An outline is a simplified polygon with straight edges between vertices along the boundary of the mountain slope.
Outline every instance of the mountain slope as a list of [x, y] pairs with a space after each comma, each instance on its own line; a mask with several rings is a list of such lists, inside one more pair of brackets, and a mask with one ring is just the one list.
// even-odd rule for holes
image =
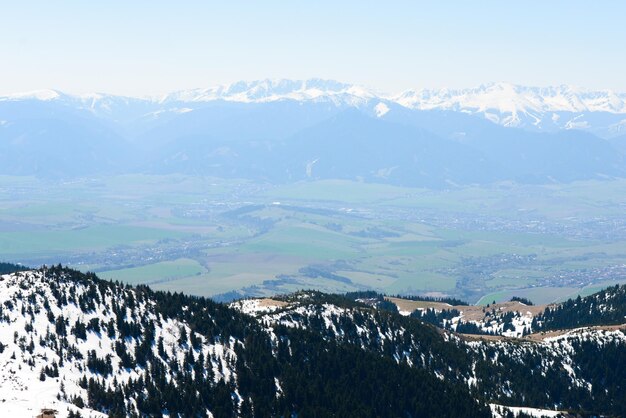
[[0, 101], [0, 173], [12, 175], [36, 175], [47, 177], [81, 176], [125, 170], [131, 163], [132, 146], [120, 135], [108, 125], [87, 112], [59, 105], [53, 101], [28, 100], [15, 102]]
[[465, 89], [417, 90], [408, 90], [395, 97], [396, 101], [410, 107], [415, 107], [423, 109], [459, 109], [496, 110], [502, 113], [536, 113], [566, 111], [571, 112], [597, 112], [626, 113], [626, 94], [617, 93], [610, 91], [589, 91], [564, 85], [544, 88], [521, 86], [508, 83], [490, 83], [474, 88]]
[[501, 126], [463, 112], [436, 109], [412, 111], [404, 108], [394, 108], [393, 112], [386, 113], [382, 118], [397, 123], [422, 128], [441, 136], [459, 142], [480, 152], [484, 157], [495, 163], [499, 162], [497, 177], [523, 182], [569, 181], [581, 177], [590, 178], [606, 176], [624, 176], [624, 142], [621, 136], [605, 140], [580, 129], [536, 131], [518, 128], [509, 128]]
[[362, 179], [368, 181], [407, 185], [441, 186], [453, 182], [467, 183], [489, 181], [496, 170], [494, 165], [484, 159], [480, 152], [459, 143], [444, 139], [424, 130], [369, 117], [355, 110], [348, 110], [313, 127], [303, 131], [285, 140], [280, 159], [288, 162], [289, 177], [296, 180], [322, 178]]
[[[391, 98], [352, 85], [325, 80], [263, 80], [207, 89], [178, 92], [159, 99], [139, 99], [99, 94], [76, 96], [50, 91], [0, 97], [0, 174], [37, 175], [43, 177], [75, 177], [121, 173], [183, 173], [279, 182], [324, 178], [342, 178], [414, 186], [447, 187], [454, 185], [508, 181], [543, 183], [626, 176], [626, 163], [620, 138], [624, 126], [623, 95], [606, 92], [582, 92], [566, 88], [538, 89], [499, 84], [471, 90], [410, 93]], [[513, 114], [516, 122], [505, 122]], [[533, 124], [525, 119], [539, 117]]]
[[575, 129], [589, 130], [604, 137], [614, 136], [624, 131], [622, 127], [626, 112], [626, 94], [609, 91], [589, 91], [568, 86], [549, 87], [543, 88], [520, 86], [507, 83], [492, 83], [469, 89], [409, 90], [393, 97], [394, 101], [412, 109], [427, 110], [449, 110], [479, 115], [497, 124], [508, 127], [523, 127], [531, 130], [548, 131]]
[[622, 330], [593, 328], [567, 331], [540, 340], [468, 339], [410, 318], [344, 296], [305, 291], [273, 301], [245, 300], [233, 303], [231, 308], [204, 299], [123, 286], [70, 270], [57, 267], [0, 276], [0, 392], [5, 405], [18, 416], [32, 416], [41, 407], [57, 408], [63, 417], [76, 410], [84, 416], [217, 416], [329, 416], [490, 416], [489, 403], [495, 411], [507, 406], [618, 415], [625, 409], [626, 336]]
[[616, 285], [589, 296], [582, 298], [571, 299], [558, 305], [549, 307], [541, 314], [535, 317], [533, 327], [539, 330], [549, 330], [573, 328], [598, 325], [620, 325], [626, 323], [626, 286], [622, 286]]
[[564, 85], [549, 87], [530, 87], [504, 83], [492, 83], [469, 89], [411, 89], [395, 95], [381, 94], [367, 88], [331, 80], [314, 79], [304, 80], [283, 80], [240, 81], [232, 84], [174, 92], [158, 98], [134, 98], [96, 93], [78, 96], [74, 96], [52, 90], [47, 90], [0, 96], [0, 103], [16, 103], [26, 101], [42, 101], [85, 110], [104, 119], [126, 124], [150, 116], [159, 118], [178, 113], [199, 109], [211, 102], [254, 103], [258, 104], [285, 101], [325, 104], [340, 107], [355, 107], [378, 116], [395, 111], [394, 106], [419, 111], [437, 110], [477, 115], [499, 125], [510, 127], [522, 127], [536, 131], [552, 131], [576, 129], [586, 130], [607, 138], [623, 134], [626, 130], [626, 94], [610, 91], [592, 91]]
[[[378, 355], [324, 339], [314, 333], [288, 329], [268, 331], [244, 314], [205, 299], [151, 291], [144, 287], [134, 289], [99, 280], [94, 276], [57, 268], [2, 275], [0, 282], [0, 394], [17, 416], [32, 416], [39, 408], [50, 407], [60, 410], [60, 416], [68, 416], [70, 410], [89, 416], [126, 416], [136, 414], [144, 416], [257, 416], [326, 415], [332, 412], [345, 416], [389, 416], [426, 414], [430, 416], [490, 416], [487, 408], [471, 398], [464, 385], [440, 380], [426, 371], [409, 368]], [[349, 383], [365, 376], [366, 380], [356, 388]]]
[[504, 405], [615, 414], [620, 415], [626, 406], [626, 398], [623, 391], [626, 383], [626, 371], [622, 366], [626, 361], [626, 330], [593, 328], [572, 330], [536, 340], [524, 340], [501, 338], [468, 338], [438, 330], [412, 318], [381, 310], [347, 298], [312, 292], [303, 292], [273, 301], [246, 300], [233, 303], [236, 308], [254, 315], [261, 324], [277, 329], [294, 328], [312, 331], [331, 341], [336, 341], [379, 354], [411, 367], [427, 370], [445, 380], [463, 382], [476, 394], [484, 394], [489, 402]]
[[[165, 318], [155, 310], [155, 302], [145, 298], [141, 293], [94, 281], [88, 277], [53, 269], [47, 271], [19, 273], [2, 277], [0, 284], [0, 296], [2, 304], [0, 331], [0, 356], [3, 367], [0, 374], [2, 397], [10, 403], [19, 404], [25, 402], [34, 407], [52, 407], [76, 410], [68, 405], [86, 406], [117, 416], [126, 415], [124, 411], [145, 410], [141, 396], [125, 399], [120, 390], [124, 384], [126, 395], [144, 391], [143, 386], [133, 389], [132, 383], [140, 379], [149, 383], [147, 365], [154, 367], [152, 374], [161, 372], [166, 360], [175, 361], [189, 355], [190, 347], [207, 365], [203, 372], [203, 379], [215, 380], [215, 391], [233, 379], [234, 343], [224, 332], [225, 342], [216, 342], [197, 336], [184, 322], [171, 318]], [[195, 414], [198, 406], [185, 404], [176, 396], [170, 396], [163, 400], [167, 410]], [[170, 375], [172, 385], [184, 384], [187, 377]]]
[[257, 103], [269, 102], [286, 100], [324, 102], [340, 105], [345, 104], [356, 106], [364, 105], [369, 101], [381, 97], [371, 90], [353, 85], [330, 80], [317, 79], [299, 80], [271, 80], [267, 79], [249, 82], [241, 81], [227, 85], [217, 86], [205, 89], [196, 89], [176, 92], [166, 95], [160, 99], [160, 103], [197, 103], [215, 101], [223, 101]]

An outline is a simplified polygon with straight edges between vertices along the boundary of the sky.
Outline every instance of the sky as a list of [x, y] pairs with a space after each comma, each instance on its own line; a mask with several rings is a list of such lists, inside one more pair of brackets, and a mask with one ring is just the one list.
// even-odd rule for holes
[[154, 95], [176, 90], [206, 87], [242, 80], [327, 78], [358, 84], [386, 93], [395, 93], [410, 88], [461, 88], [499, 81], [538, 86], [568, 84], [591, 89], [609, 89], [626, 92], [626, 24], [626, 2], [616, 1], [460, 1], [324, 1], [269, 0], [257, 1], [98, 1], [0, 1], [0, 94], [51, 88], [70, 93], [102, 92], [135, 96]]

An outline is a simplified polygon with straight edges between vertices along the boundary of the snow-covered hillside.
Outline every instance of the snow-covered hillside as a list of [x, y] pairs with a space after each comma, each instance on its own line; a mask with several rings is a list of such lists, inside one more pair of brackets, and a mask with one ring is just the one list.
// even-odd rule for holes
[[[498, 331], [505, 336], [479, 336], [473, 338], [418, 325], [413, 318], [380, 310], [371, 304], [364, 306], [357, 300], [355, 304], [330, 299], [316, 292], [304, 292], [277, 300], [273, 306], [267, 299], [262, 304], [251, 300], [234, 302], [231, 306], [253, 315], [268, 331], [281, 326], [311, 330], [322, 335], [327, 339], [357, 346], [364, 350], [370, 350], [392, 358], [399, 363], [427, 370], [442, 379], [463, 381], [469, 388], [476, 388], [498, 404], [529, 407], [527, 413], [533, 412], [533, 408], [567, 409], [578, 408], [594, 399], [606, 398], [608, 392], [600, 395], [596, 392], [606, 379], [615, 379], [619, 382], [626, 382], [626, 372], [620, 369], [612, 377], [597, 372], [598, 364], [611, 363], [622, 357], [626, 349], [625, 327], [586, 327], [552, 333], [536, 334], [524, 339], [509, 338], [505, 335], [522, 335], [517, 331], [507, 332], [493, 316], [494, 323], [477, 322], [483, 331]], [[532, 316], [512, 316], [512, 323], [518, 328], [530, 328]], [[525, 388], [530, 381], [539, 388], [537, 392]], [[567, 397], [560, 391], [564, 388], [569, 391]], [[614, 402], [615, 392], [606, 401]], [[600, 358], [603, 351], [606, 358]], [[523, 409], [514, 408], [518, 413]]]
[[[487, 417], [488, 408], [472, 399], [467, 391], [461, 392], [458, 383], [440, 381], [430, 375], [419, 375], [399, 364], [383, 365], [380, 358], [351, 352], [341, 347], [327, 346], [312, 333], [307, 336], [262, 329], [254, 320], [227, 307], [204, 299], [175, 294], [155, 293], [144, 287], [136, 289], [98, 280], [95, 276], [57, 267], [23, 272], [0, 276], [0, 409], [14, 417], [32, 417], [44, 408], [57, 410], [60, 417], [122, 417], [126, 416], [177, 417], [289, 416], [314, 411], [339, 411], [343, 408], [353, 409], [358, 406], [375, 412], [395, 399], [402, 410], [425, 411], [434, 416], [453, 416], [452, 410], [467, 416]], [[328, 362], [349, 362], [356, 356], [362, 359], [340, 373], [369, 373], [372, 379], [359, 386], [360, 395], [346, 403], [346, 395], [356, 396], [353, 389], [327, 378], [319, 381], [319, 373], [338, 372]], [[434, 390], [441, 396], [462, 397], [457, 404], [428, 404], [426, 400], [427, 390]], [[404, 375], [413, 376], [405, 383], [418, 397], [398, 396], [392, 388], [399, 384]], [[370, 402], [373, 389], [385, 396], [381, 402]], [[310, 364], [311, 373], [303, 370], [302, 363], [313, 358], [319, 358]], [[304, 403], [300, 398], [302, 390], [312, 393]], [[327, 385], [335, 390], [318, 389], [320, 385]], [[328, 348], [333, 348], [333, 355], [328, 357]]]
[[[389, 304], [370, 304], [343, 296], [304, 291], [278, 299], [239, 300], [228, 307], [206, 299], [152, 291], [146, 287], [134, 288], [100, 280], [94, 276], [59, 267], [0, 275], [0, 409], [16, 417], [31, 417], [44, 408], [58, 409], [60, 417], [149, 416], [189, 417], [196, 416], [228, 417], [237, 416], [270, 416], [348, 414], [356, 408], [365, 408], [364, 416], [380, 416], [386, 405], [393, 405], [394, 415], [420, 412], [429, 416], [490, 416], [488, 403], [523, 408], [582, 411], [591, 409], [614, 414], [625, 406], [621, 386], [626, 379], [623, 367], [606, 367], [624, 363], [626, 338], [621, 326], [584, 328], [549, 333], [521, 340], [495, 336], [468, 338], [387, 310]], [[360, 385], [345, 384], [360, 379]], [[398, 392], [400, 386], [408, 392], [404, 395]]]
[[[234, 379], [233, 366], [236, 356], [233, 350], [236, 340], [212, 343], [193, 332], [188, 325], [155, 313], [155, 302], [138, 298], [134, 291], [101, 286], [79, 285], [75, 282], [58, 276], [46, 277], [46, 271], [34, 271], [0, 276], [0, 400], [2, 413], [10, 411], [14, 417], [32, 417], [43, 408], [57, 409], [63, 418], [72, 410], [88, 417], [103, 417], [108, 416], [90, 409], [76, 407], [90, 404], [94, 394], [87, 383], [93, 379], [109, 390], [120, 390], [121, 385], [131, 385], [135, 382], [149, 380], [146, 363], [177, 361], [182, 364], [193, 352], [194, 357], [204, 359], [203, 370], [206, 378], [228, 383]], [[132, 411], [136, 406], [136, 400], [127, 398], [127, 408]], [[165, 370], [169, 380], [177, 381], [174, 370]], [[139, 355], [153, 360], [142, 362], [137, 360]], [[144, 348], [151, 352], [138, 355]], [[136, 301], [128, 306], [127, 300]], [[135, 358], [131, 362], [128, 352]]]

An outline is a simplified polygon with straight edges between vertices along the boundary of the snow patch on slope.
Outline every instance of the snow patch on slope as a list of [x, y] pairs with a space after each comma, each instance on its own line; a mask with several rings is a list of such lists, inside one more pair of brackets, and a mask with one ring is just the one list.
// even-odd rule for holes
[[516, 416], [522, 413], [530, 416], [539, 418], [546, 417], [555, 417], [564, 416], [565, 412], [563, 411], [556, 411], [544, 409], [525, 407], [513, 407], [495, 404], [489, 404], [492, 413], [495, 418], [504, 418], [507, 416], [507, 412], [512, 412]]
[[[109, 291], [97, 291], [100, 302], [95, 302], [93, 310], [87, 310], [71, 301], [63, 305], [57, 304], [59, 295], [77, 300], [87, 292], [86, 287], [69, 282], [59, 281], [55, 291], [51, 286], [51, 279], [46, 277], [45, 271], [30, 271], [0, 276], [0, 411], [12, 411], [11, 416], [33, 417], [42, 408], [58, 409], [61, 418], [67, 416], [68, 409], [78, 410], [70, 403], [79, 396], [86, 404], [88, 397], [86, 389], [80, 385], [80, 378], [93, 378], [113, 388], [114, 382], [125, 383], [143, 378], [147, 370], [138, 364], [131, 368], [124, 366], [115, 345], [122, 343], [126, 352], [133, 353], [140, 342], [134, 338], [119, 339], [119, 328], [112, 337], [108, 335], [107, 324], [115, 324], [117, 318], [111, 307], [121, 302], [120, 296]], [[182, 329], [189, 336], [193, 332], [186, 324], [154, 314], [154, 301], [140, 301], [131, 308], [127, 307], [124, 322], [137, 325], [140, 319], [148, 319], [154, 326], [154, 341], [161, 340], [168, 359], [177, 359], [181, 364], [190, 349], [187, 344], [180, 344]], [[201, 344], [194, 350], [196, 357], [201, 353], [212, 365], [211, 371], [215, 381], [236, 382], [234, 370], [236, 339], [211, 344], [205, 337], [195, 334]], [[96, 358], [108, 361], [112, 368], [112, 373], [104, 375], [90, 368], [88, 359], [95, 354]], [[80, 411], [83, 416], [98, 418], [106, 416], [83, 407]], [[87, 325], [85, 339], [74, 332], [77, 322]], [[91, 329], [87, 326], [97, 319], [101, 330]], [[67, 330], [60, 334], [56, 328], [60, 320]], [[152, 346], [154, 355], [161, 358], [156, 346]], [[43, 373], [46, 368], [54, 369], [55, 373]]]

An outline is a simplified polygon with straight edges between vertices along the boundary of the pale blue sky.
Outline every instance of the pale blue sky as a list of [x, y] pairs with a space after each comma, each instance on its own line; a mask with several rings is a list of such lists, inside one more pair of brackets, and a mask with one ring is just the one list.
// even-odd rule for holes
[[50, 88], [77, 93], [97, 91], [134, 95], [157, 94], [173, 90], [208, 86], [244, 79], [322, 77], [361, 84], [386, 92], [395, 92], [414, 87], [468, 87], [491, 81], [502, 81], [533, 85], [570, 84], [591, 88], [626, 91], [626, 3], [619, 1], [416, 1], [236, 1], [211, 2], [207, 1], [2, 1], [0, 5], [0, 93]]

